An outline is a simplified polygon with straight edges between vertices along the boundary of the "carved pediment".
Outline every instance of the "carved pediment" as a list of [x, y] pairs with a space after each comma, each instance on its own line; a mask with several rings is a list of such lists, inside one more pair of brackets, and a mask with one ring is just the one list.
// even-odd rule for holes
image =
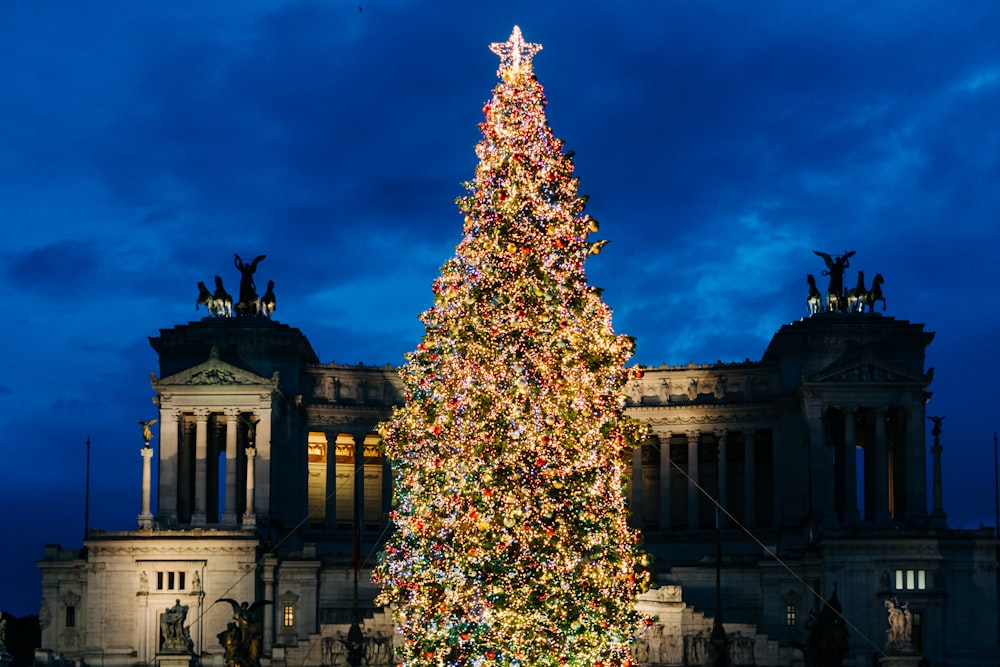
[[810, 384], [866, 384], [870, 383], [881, 384], [923, 384], [928, 381], [925, 375], [896, 367], [874, 358], [867, 358], [857, 362], [825, 370], [806, 378], [805, 383]]
[[170, 376], [158, 380], [151, 374], [151, 379], [154, 389], [164, 386], [191, 385], [249, 385], [277, 387], [278, 383], [278, 375], [276, 371], [270, 380], [222, 361], [219, 357], [217, 349], [213, 348], [209, 359], [203, 363]]

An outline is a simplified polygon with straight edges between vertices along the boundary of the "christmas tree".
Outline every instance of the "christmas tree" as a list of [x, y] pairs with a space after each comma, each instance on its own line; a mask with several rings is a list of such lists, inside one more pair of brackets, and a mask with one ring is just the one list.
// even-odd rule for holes
[[469, 193], [457, 202], [465, 217], [463, 238], [433, 284], [434, 305], [421, 316], [427, 331], [401, 371], [407, 401], [380, 430], [395, 473], [394, 531], [374, 576], [383, 588], [378, 603], [390, 605], [405, 640], [401, 658], [408, 667], [451, 665], [627, 665], [630, 645], [645, 622], [633, 607], [648, 578], [636, 531], [629, 529], [624, 495], [630, 452], [645, 437], [644, 427], [624, 415], [623, 387], [633, 372], [625, 368], [634, 348], [630, 338], [613, 332], [610, 310], [586, 280], [583, 261], [603, 244], [587, 239], [599, 226], [584, 210], [571, 158], [546, 124], [544, 92], [532, 72], [531, 58], [542, 46], [524, 42], [517, 26], [507, 42], [490, 45], [501, 58], [499, 82], [485, 107], [475, 180], [466, 184]]

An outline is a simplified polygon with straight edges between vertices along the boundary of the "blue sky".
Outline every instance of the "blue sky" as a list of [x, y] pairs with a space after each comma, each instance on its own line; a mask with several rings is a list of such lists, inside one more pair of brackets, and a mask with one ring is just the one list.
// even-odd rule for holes
[[324, 362], [397, 364], [422, 334], [416, 315], [431, 303], [430, 283], [461, 237], [461, 218], [453, 202], [474, 172], [482, 104], [491, 96], [498, 61], [488, 43], [506, 40], [514, 23], [545, 49], [533, 58], [554, 132], [574, 152], [582, 189], [609, 245], [586, 268], [615, 312], [615, 329], [638, 337], [637, 362], [650, 365], [759, 359], [776, 329], [805, 315], [806, 275], [825, 268], [814, 252], [856, 251], [844, 281], [852, 286], [858, 270], [885, 275], [886, 315], [922, 323], [937, 333], [926, 364], [936, 368], [928, 414], [944, 415], [944, 506], [955, 527], [992, 524], [1000, 304], [995, 271], [1000, 233], [1000, 6], [990, 2], [596, 2], [360, 0], [303, 2], [45, 3], [13, 0], [0, 21], [0, 273], [4, 288], [0, 398], [0, 532], [17, 538], [0, 556], [0, 607], [19, 615], [37, 612], [43, 543], [77, 547], [83, 533], [85, 439], [92, 438], [91, 528], [131, 529], [139, 510], [139, 420], [155, 417], [148, 374], [158, 366], [147, 337], [205, 314], [194, 309], [197, 283], [222, 274], [231, 293], [239, 287], [231, 256], [268, 254], [257, 270], [257, 283], [276, 282], [278, 320], [303, 330]]

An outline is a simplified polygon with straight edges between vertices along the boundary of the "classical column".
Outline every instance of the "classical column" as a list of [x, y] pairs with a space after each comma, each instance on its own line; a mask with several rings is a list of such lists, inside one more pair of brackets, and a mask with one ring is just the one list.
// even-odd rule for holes
[[754, 429], [749, 428], [744, 431], [744, 475], [745, 479], [744, 490], [744, 513], [743, 522], [745, 526], [750, 527], [754, 526], [756, 522], [756, 482]]
[[[727, 429], [720, 429], [715, 431], [717, 442], [718, 467], [717, 471], [718, 491], [718, 501], [721, 506], [726, 512], [730, 511], [728, 502], [727, 455]], [[718, 517], [718, 525], [720, 528], [728, 526], [728, 518], [726, 514], [721, 511], [717, 513]]]
[[142, 478], [141, 512], [138, 518], [138, 529], [152, 529], [153, 525], [153, 517], [150, 510], [151, 480], [151, 459], [154, 453], [152, 448], [148, 446], [144, 446], [141, 450], [141, 456], [143, 457]]
[[856, 428], [857, 410], [856, 406], [846, 406], [843, 411], [845, 423], [844, 428], [843, 458], [844, 462], [844, 515], [843, 519], [845, 523], [854, 524], [860, 521], [857, 498], [857, 445]]
[[924, 412], [921, 393], [921, 402], [912, 406], [905, 411], [906, 426], [905, 445], [907, 468], [907, 518], [922, 521], [927, 518], [926, 460], [924, 426]]
[[253, 417], [257, 420], [253, 445], [257, 455], [261, 460], [256, 462], [255, 467], [254, 482], [256, 490], [255, 503], [255, 513], [264, 517], [270, 516], [270, 463], [271, 459], [272, 415], [270, 404], [271, 396], [262, 397], [266, 400], [266, 405], [254, 410]]
[[365, 433], [356, 434], [352, 434], [354, 446], [354, 502], [355, 508], [354, 515], [355, 528], [363, 535], [365, 523], [364, 518], [364, 445]]
[[255, 471], [255, 464], [256, 448], [252, 447], [247, 447], [245, 451], [247, 463], [246, 480], [246, 497], [245, 501], [246, 509], [242, 519], [242, 527], [246, 530], [252, 530], [256, 528], [255, 499], [254, 487]]
[[669, 530], [671, 527], [671, 505], [670, 501], [671, 483], [670, 442], [672, 434], [668, 432], [660, 436], [660, 479], [659, 492], [660, 514], [660, 530]]
[[[275, 586], [276, 580], [275, 573], [278, 562], [276, 557], [270, 554], [264, 554], [261, 560], [261, 578], [263, 583], [265, 600], [275, 600]], [[262, 653], [266, 656], [271, 656], [274, 639], [274, 615], [284, 613], [276, 603], [264, 606], [263, 617], [263, 642]]]
[[191, 520], [192, 526], [205, 526], [207, 522], [207, 442], [207, 424], [209, 416], [209, 410], [204, 408], [195, 409], [196, 426], [195, 469], [194, 491], [195, 495], [194, 502], [194, 508]]
[[885, 522], [890, 521], [888, 489], [888, 466], [887, 427], [886, 423], [887, 415], [886, 407], [875, 407], [874, 413], [875, 421], [875, 481], [874, 502], [875, 522]]
[[238, 421], [240, 412], [238, 408], [227, 408], [225, 412], [226, 420], [226, 458], [225, 481], [225, 505], [221, 520], [224, 526], [237, 526], [236, 507], [237, 451]]
[[324, 431], [324, 435], [326, 443], [326, 477], [327, 481], [325, 505], [326, 509], [325, 524], [326, 529], [335, 529], [340, 518], [337, 514], [337, 475], [336, 465], [337, 432]]
[[699, 512], [699, 491], [697, 487], [699, 481], [698, 458], [698, 445], [700, 436], [700, 432], [696, 430], [687, 431], [688, 449], [688, 529], [696, 529], [700, 527]]
[[644, 527], [644, 518], [642, 502], [642, 445], [634, 448], [632, 452], [631, 465], [631, 494], [630, 513], [631, 525], [636, 528], [640, 528]]
[[834, 500], [832, 453], [825, 436], [825, 422], [828, 418], [827, 411], [821, 404], [817, 403], [809, 407], [807, 414], [810, 437], [810, 477], [809, 482], [812, 488], [811, 501], [811, 510], [813, 525], [817, 527], [827, 527], [836, 525], [836, 514]]
[[161, 525], [168, 527], [175, 525], [177, 521], [178, 481], [178, 427], [179, 415], [176, 409], [161, 407], [159, 412], [160, 418], [159, 434], [160, 438], [159, 473], [158, 482], [158, 515]]

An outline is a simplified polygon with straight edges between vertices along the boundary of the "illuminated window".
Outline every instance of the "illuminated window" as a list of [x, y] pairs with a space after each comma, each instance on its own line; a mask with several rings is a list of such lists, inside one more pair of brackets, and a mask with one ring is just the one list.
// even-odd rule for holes
[[65, 628], [71, 628], [75, 627], [76, 615], [76, 609], [75, 605], [66, 605]]
[[795, 626], [797, 622], [797, 610], [796, 605], [792, 604], [788, 604], [786, 607], [786, 626], [791, 627]]
[[285, 605], [283, 608], [283, 627], [293, 627], [294, 623], [294, 605]]
[[895, 572], [895, 590], [926, 590], [926, 571], [921, 569], [920, 570], [906, 569], [897, 569]]

